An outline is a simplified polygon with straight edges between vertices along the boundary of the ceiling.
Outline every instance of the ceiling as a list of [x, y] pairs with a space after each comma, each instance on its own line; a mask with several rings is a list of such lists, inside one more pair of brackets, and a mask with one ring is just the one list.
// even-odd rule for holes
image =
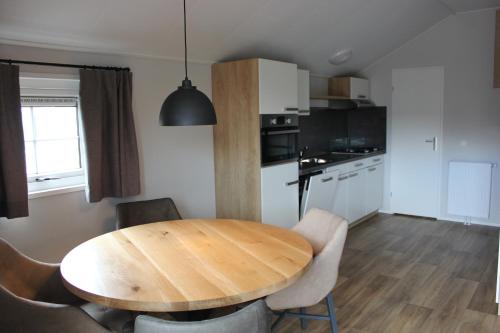
[[[209, 0], [187, 0], [188, 16], [188, 56], [191, 61], [211, 62], [251, 57], [261, 57], [294, 62], [314, 73], [328, 76], [359, 71], [446, 17], [457, 12], [500, 6], [500, 0]], [[60, 0], [0, 0], [0, 41], [16, 43], [35, 43], [39, 45], [179, 59], [183, 57], [182, 0]], [[328, 63], [328, 57], [336, 51], [345, 48], [352, 48], [353, 56], [350, 61], [340, 66], [334, 66]]]

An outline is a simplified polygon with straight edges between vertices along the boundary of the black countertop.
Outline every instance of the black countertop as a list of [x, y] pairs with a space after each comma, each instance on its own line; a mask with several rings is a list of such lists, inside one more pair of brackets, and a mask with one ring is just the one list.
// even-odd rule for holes
[[[374, 152], [354, 154], [355, 153], [325, 153], [317, 155], [303, 157], [299, 163], [299, 176], [311, 174], [336, 165], [347, 163], [371, 157], [385, 154], [384, 150]], [[311, 162], [306, 162], [308, 160]]]

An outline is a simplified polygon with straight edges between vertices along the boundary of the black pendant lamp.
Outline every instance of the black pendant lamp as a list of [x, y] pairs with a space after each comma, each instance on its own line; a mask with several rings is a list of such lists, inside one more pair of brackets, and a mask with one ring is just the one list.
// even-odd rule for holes
[[193, 86], [187, 75], [187, 45], [186, 22], [186, 1], [184, 0], [184, 33], [185, 55], [185, 77], [178, 89], [169, 95], [162, 104], [159, 120], [161, 126], [180, 126], [203, 125], [215, 125], [217, 122], [214, 108], [209, 98], [203, 93]]

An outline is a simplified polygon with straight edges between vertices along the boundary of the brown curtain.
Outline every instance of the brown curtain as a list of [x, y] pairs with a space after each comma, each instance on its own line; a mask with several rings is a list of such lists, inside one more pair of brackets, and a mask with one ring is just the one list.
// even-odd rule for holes
[[81, 111], [87, 158], [88, 198], [89, 202], [97, 202], [106, 197], [125, 197], [140, 194], [140, 180], [138, 154], [132, 108], [132, 74], [128, 71], [102, 70], [93, 70], [81, 69], [80, 74], [80, 95]]
[[20, 101], [19, 66], [0, 64], [0, 217], [14, 218], [28, 216], [28, 197], [24, 139], [22, 123], [22, 118]]

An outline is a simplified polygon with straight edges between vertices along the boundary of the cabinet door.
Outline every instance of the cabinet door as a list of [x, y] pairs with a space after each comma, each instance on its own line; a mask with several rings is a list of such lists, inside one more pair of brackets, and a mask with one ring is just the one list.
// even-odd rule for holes
[[262, 222], [268, 224], [289, 228], [298, 223], [299, 217], [299, 205], [298, 162], [293, 162], [284, 164], [262, 168], [261, 171], [261, 194]]
[[384, 171], [383, 164], [379, 164], [371, 166], [366, 169], [366, 176], [364, 196], [365, 198], [364, 203], [365, 205], [364, 214], [367, 215], [381, 208], [382, 204], [383, 196], [383, 185]]
[[351, 78], [350, 81], [350, 95], [351, 99], [369, 99], [370, 97], [370, 85], [369, 80], [365, 79], [355, 78]]
[[309, 71], [305, 70], [300, 70], [299, 68], [298, 73], [298, 90], [297, 94], [298, 98], [298, 107], [299, 111], [310, 111], [310, 84]]
[[317, 208], [329, 211], [332, 210], [339, 175], [339, 171], [332, 171], [310, 177], [307, 185], [307, 189], [302, 199], [304, 203], [302, 208], [301, 217], [311, 208]]
[[367, 169], [362, 169], [350, 173], [349, 175], [348, 206], [348, 219], [350, 223], [356, 221], [361, 218], [365, 215], [365, 206], [364, 202], [365, 182]]
[[289, 63], [274, 61], [263, 59], [259, 59], [259, 98], [260, 114], [298, 113], [298, 99], [297, 95], [298, 89], [298, 84], [297, 65]]
[[348, 215], [349, 214], [348, 210], [349, 188], [349, 174], [343, 174], [338, 177], [338, 181], [334, 198], [333, 205], [331, 210], [333, 214], [343, 217], [350, 222]]

